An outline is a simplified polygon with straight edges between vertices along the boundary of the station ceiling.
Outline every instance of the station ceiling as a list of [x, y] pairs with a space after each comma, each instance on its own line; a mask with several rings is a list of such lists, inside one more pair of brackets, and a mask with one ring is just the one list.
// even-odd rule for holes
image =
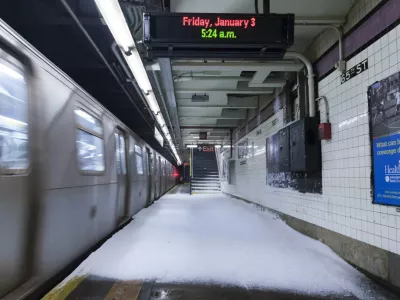
[[[174, 161], [168, 147], [162, 148], [154, 137], [154, 120], [140, 96], [131, 83], [126, 81], [126, 76], [112, 50], [113, 39], [93, 0], [1, 0], [0, 5], [0, 17], [58, 66], [148, 143], [171, 161]], [[160, 102], [162, 98], [165, 105], [159, 105], [165, 115], [168, 111], [171, 128], [174, 134], [177, 148], [183, 150], [186, 144], [197, 143], [198, 133], [207, 131], [209, 143], [220, 143], [231, 127], [235, 129], [251, 110], [257, 110], [261, 102], [270, 102], [274, 89], [284, 86], [287, 72], [294, 72], [303, 68], [299, 61], [278, 61], [274, 62], [256, 61], [232, 61], [210, 60], [205, 64], [204, 59], [192, 60], [174, 59], [146, 60], [142, 46], [144, 62], [151, 82]], [[326, 28], [326, 24], [339, 25], [345, 23], [345, 17], [356, 0], [270, 0], [270, 13], [292, 13], [296, 14], [295, 42], [290, 51], [304, 52], [316, 36]], [[141, 16], [144, 11], [245, 13], [255, 13], [254, 0], [119, 0], [136, 42], [141, 46]], [[118, 77], [117, 81], [65, 8], [63, 1], [70, 7], [99, 50]], [[259, 11], [263, 12], [263, 1], [259, 0]], [[120, 84], [128, 91], [128, 96]]]
[[[132, 84], [126, 81], [126, 77], [111, 48], [114, 40], [108, 28], [102, 18], [93, 0], [66, 0], [66, 2], [78, 18], [82, 25], [119, 78], [117, 81], [88, 40], [76, 24], [60, 0], [1, 0], [0, 5], [0, 17], [23, 37], [74, 80], [156, 150], [172, 162], [176, 163], [168, 147], [161, 147], [154, 137], [154, 130], [155, 122]], [[134, 20], [128, 20], [132, 29], [137, 25]], [[160, 9], [149, 2], [150, 6], [148, 9]], [[121, 84], [128, 90], [129, 96], [123, 90]]]

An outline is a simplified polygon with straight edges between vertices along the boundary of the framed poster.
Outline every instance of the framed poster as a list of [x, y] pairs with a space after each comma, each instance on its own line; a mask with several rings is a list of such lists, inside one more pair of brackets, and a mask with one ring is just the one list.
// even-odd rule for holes
[[373, 198], [373, 203], [400, 206], [400, 72], [374, 83], [368, 89], [368, 100], [370, 124], [370, 133], [372, 160]]
[[242, 141], [243, 142], [238, 143], [238, 159], [246, 158], [248, 153], [248, 140], [247, 138]]

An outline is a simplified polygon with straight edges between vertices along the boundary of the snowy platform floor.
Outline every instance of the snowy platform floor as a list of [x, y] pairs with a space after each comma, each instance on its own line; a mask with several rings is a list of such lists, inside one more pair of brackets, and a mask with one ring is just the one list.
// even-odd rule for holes
[[[136, 282], [140, 293], [128, 299], [301, 299], [321, 299], [327, 297], [333, 299], [398, 299], [375, 284], [340, 258], [328, 247], [295, 231], [271, 213], [259, 210], [253, 205], [221, 195], [190, 195], [183, 193], [184, 187], [179, 187], [136, 215], [132, 222], [106, 242], [102, 247], [92, 254], [69, 276], [55, 289], [60, 289], [78, 278], [85, 278], [70, 295], [74, 299], [92, 299], [82, 296], [86, 293], [84, 286], [89, 284], [93, 293], [105, 284], [111, 288], [115, 282]], [[75, 295], [80, 288], [82, 297]]]

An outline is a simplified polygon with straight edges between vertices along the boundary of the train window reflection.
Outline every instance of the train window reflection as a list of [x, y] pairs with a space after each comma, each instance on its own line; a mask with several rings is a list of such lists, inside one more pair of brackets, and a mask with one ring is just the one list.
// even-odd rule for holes
[[125, 139], [123, 135], [116, 133], [115, 132], [116, 150], [116, 162], [117, 174], [119, 175], [121, 174], [126, 175], [127, 173], [127, 164], [126, 160], [125, 143]]
[[141, 155], [137, 154], [136, 155], [136, 164], [137, 174], [142, 175], [144, 173], [143, 170], [143, 159]]
[[75, 112], [75, 117], [77, 125], [93, 132], [94, 133], [101, 135], [103, 134], [103, 129], [102, 125], [100, 121], [84, 111], [80, 109], [76, 109]]
[[142, 150], [140, 146], [139, 145], [135, 145], [136, 161], [136, 166], [137, 174], [141, 175], [144, 174], [143, 167], [143, 163]]
[[135, 152], [141, 155], [142, 155], [142, 150], [140, 146], [139, 145], [135, 145]]
[[25, 170], [29, 167], [28, 146], [28, 105], [27, 101], [28, 95], [26, 82], [22, 70], [10, 64], [4, 60], [0, 58], [0, 172], [8, 174], [18, 173], [18, 170]]
[[77, 128], [77, 137], [76, 142], [78, 154], [78, 162], [80, 170], [84, 171], [88, 171], [101, 172], [105, 170], [104, 155], [103, 139], [102, 139], [83, 130]]

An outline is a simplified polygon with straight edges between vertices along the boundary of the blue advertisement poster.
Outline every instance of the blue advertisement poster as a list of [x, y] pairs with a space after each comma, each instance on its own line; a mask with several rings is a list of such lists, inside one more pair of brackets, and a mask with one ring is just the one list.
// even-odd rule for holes
[[370, 120], [370, 125], [373, 167], [373, 191], [374, 203], [390, 205], [400, 206], [400, 73], [397, 73], [387, 78], [375, 83], [369, 87], [368, 93]]

